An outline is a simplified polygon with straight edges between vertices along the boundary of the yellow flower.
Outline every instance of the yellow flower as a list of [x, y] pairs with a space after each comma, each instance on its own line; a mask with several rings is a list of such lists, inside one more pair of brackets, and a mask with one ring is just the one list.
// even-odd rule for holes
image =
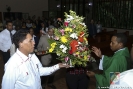
[[79, 52], [76, 52], [77, 55], [79, 55]]
[[85, 40], [86, 44], [88, 44], [88, 40], [84, 37], [83, 39]]
[[64, 31], [72, 32], [72, 29], [68, 27], [64, 29], [66, 30]]
[[61, 38], [61, 42], [64, 43], [66, 43], [68, 41], [65, 36], [62, 36]]
[[84, 56], [84, 60], [86, 61], [87, 60], [87, 56]]
[[51, 48], [50, 47], [49, 52], [53, 52], [53, 50], [55, 49]]
[[54, 43], [51, 44], [51, 47], [54, 48], [55, 48], [55, 45], [57, 45], [55, 41]]

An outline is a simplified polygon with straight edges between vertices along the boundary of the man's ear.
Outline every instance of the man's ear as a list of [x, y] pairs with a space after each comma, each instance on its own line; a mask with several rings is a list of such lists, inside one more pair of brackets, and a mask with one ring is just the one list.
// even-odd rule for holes
[[121, 43], [119, 43], [120, 47], [123, 47], [123, 43], [119, 42]]
[[23, 46], [22, 42], [20, 42], [19, 45], [20, 48], [24, 47]]

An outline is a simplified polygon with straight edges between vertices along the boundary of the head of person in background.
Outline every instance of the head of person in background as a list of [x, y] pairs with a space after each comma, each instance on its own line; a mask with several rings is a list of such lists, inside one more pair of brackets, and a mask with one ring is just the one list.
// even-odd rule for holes
[[32, 25], [32, 29], [33, 27], [35, 30], [36, 26], [36, 25], [33, 21]]
[[15, 30], [17, 31], [20, 30], [20, 26], [15, 26]]
[[45, 28], [45, 26], [44, 22], [41, 22], [41, 27], [44, 28]]
[[111, 39], [110, 47], [112, 51], [116, 51], [125, 47], [127, 42], [127, 36], [126, 38], [125, 34], [119, 33], [115, 34], [114, 34]]
[[101, 25], [100, 21], [98, 21], [97, 24], [100, 25]]
[[34, 29], [33, 28], [29, 28], [29, 33], [31, 34], [32, 38], [35, 43], [34, 47], [36, 50], [39, 40], [39, 38], [35, 35], [34, 34]]
[[50, 25], [52, 26], [49, 26], [48, 31], [48, 35], [50, 36], [54, 36], [54, 26]]
[[92, 18], [90, 22], [92, 24], [94, 24], [94, 20]]
[[30, 19], [28, 19], [27, 22], [29, 25], [31, 23]]
[[10, 31], [14, 30], [13, 29], [13, 25], [12, 21], [7, 21], [6, 24], [6, 29]]
[[29, 27], [29, 31], [32, 37], [34, 34], [34, 29], [31, 27], [30, 29]]
[[22, 24], [22, 28], [26, 28], [26, 23], [24, 21]]

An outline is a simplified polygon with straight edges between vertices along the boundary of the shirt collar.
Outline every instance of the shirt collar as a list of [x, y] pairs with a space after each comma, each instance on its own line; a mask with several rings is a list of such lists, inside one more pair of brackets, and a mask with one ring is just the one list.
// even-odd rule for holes
[[49, 39], [51, 36], [53, 39], [53, 36], [48, 35]]
[[34, 34], [33, 37], [36, 37]]
[[119, 52], [117, 51], [125, 50], [125, 48], [124, 48], [117, 50], [115, 53]]
[[27, 61], [29, 58], [29, 54], [28, 57], [20, 51], [19, 50], [18, 48], [17, 51], [18, 52], [16, 52], [20, 58], [24, 61]]
[[4, 29], [9, 33], [11, 32], [7, 29]]

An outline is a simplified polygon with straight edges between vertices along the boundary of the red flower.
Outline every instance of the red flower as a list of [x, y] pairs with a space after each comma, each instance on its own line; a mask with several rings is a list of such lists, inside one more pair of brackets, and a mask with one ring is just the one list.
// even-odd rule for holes
[[84, 32], [82, 32], [81, 32], [79, 37], [78, 35], [78, 38], [79, 42], [83, 42], [85, 40], [83, 38]]
[[76, 52], [78, 44], [78, 41], [74, 40], [72, 40], [70, 44], [71, 49], [72, 53]]
[[73, 54], [71, 49], [70, 51], [69, 49], [69, 54]]
[[67, 26], [68, 26], [69, 23], [68, 22], [64, 22], [64, 25]]

